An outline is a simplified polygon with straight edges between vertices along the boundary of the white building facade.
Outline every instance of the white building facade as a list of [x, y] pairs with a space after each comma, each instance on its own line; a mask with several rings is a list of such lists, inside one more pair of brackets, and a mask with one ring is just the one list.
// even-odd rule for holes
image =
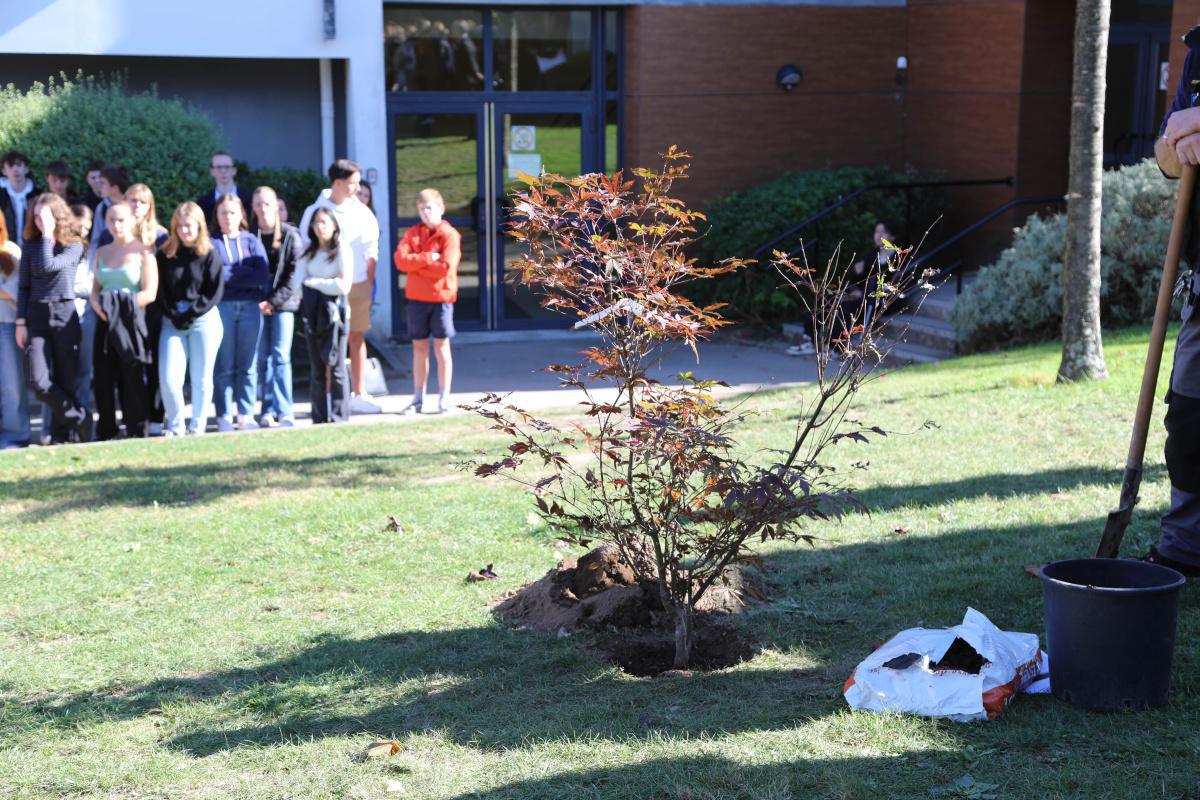
[[209, 115], [222, 131], [225, 147], [253, 167], [293, 167], [323, 171], [335, 157], [359, 161], [372, 184], [382, 234], [373, 325], [376, 334], [404, 336], [402, 289], [389, 255], [398, 235], [416, 220], [411, 195], [428, 185], [440, 189], [447, 200], [447, 218], [465, 234], [456, 317], [465, 330], [558, 326], [565, 321], [545, 314], [525, 288], [505, 280], [504, 263], [517, 253], [503, 234], [504, 195], [515, 185], [515, 172], [555, 171], [573, 173], [615, 166], [617, 161], [619, 12], [596, 4], [557, 3], [539, 7], [501, 2], [483, 6], [454, 3], [391, 4], [376, 0], [25, 0], [4, 0], [0, 23], [0, 82], [25, 86], [57, 74], [125, 72], [131, 89], [156, 85], [161, 96], [181, 98]]

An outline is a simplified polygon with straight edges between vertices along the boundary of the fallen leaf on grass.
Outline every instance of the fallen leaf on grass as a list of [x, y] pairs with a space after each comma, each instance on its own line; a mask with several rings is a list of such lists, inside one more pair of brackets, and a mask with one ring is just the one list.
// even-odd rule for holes
[[1059, 492], [1055, 492], [1050, 494], [1050, 498], [1054, 500], [1063, 501], [1069, 500], [1073, 499], [1072, 495], [1065, 493]]
[[909, 533], [911, 529], [901, 526], [899, 526], [893, 529], [893, 533], [900, 535], [904, 535]]
[[394, 515], [388, 515], [387, 523], [384, 529], [391, 532], [404, 533], [404, 528], [398, 521]]
[[400, 747], [398, 743], [392, 740], [376, 740], [369, 744], [366, 748], [360, 755], [362, 759], [390, 757], [399, 751]]
[[1038, 564], [1028, 564], [1023, 566], [1023, 570], [1027, 573], [1035, 577], [1040, 577], [1042, 572], [1042, 565]]

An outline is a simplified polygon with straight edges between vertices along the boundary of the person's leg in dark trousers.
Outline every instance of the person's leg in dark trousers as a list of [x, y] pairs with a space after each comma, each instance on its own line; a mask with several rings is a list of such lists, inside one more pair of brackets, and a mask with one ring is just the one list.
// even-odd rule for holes
[[330, 412], [332, 420], [340, 422], [348, 420], [350, 416], [350, 382], [346, 364], [349, 336], [349, 327], [347, 323], [347, 310], [344, 306], [339, 309], [342, 324], [337, 334], [338, 338], [336, 353], [338, 353], [337, 363], [330, 368]]
[[148, 425], [151, 420], [152, 408], [152, 401], [147, 383], [146, 365], [140, 362], [123, 362], [118, 359], [116, 365], [119, 371], [122, 416], [127, 436], [134, 438], [145, 437], [149, 435]]
[[1167, 558], [1200, 568], [1200, 399], [1172, 393], [1165, 420], [1166, 433], [1165, 458], [1172, 489], [1170, 509], [1162, 518], [1161, 539], [1156, 550]]
[[326, 372], [327, 366], [321, 358], [318, 337], [315, 327], [306, 313], [303, 320], [310, 365], [310, 393], [311, 411], [310, 416], [314, 424], [321, 424], [329, 421], [328, 412]]
[[144, 308], [148, 335], [147, 346], [151, 355], [151, 364], [142, 366], [146, 373], [144, 381], [147, 391], [148, 405], [147, 422], [160, 425], [164, 422], [165, 415], [164, 407], [159, 387], [159, 370], [158, 363], [159, 341], [161, 336], [163, 317], [160, 309], [154, 302]]
[[97, 318], [93, 346], [93, 384], [97, 418], [96, 437], [98, 441], [107, 441], [116, 437], [119, 430], [116, 418], [116, 401], [117, 389], [120, 373], [116, 355], [108, 350], [105, 340], [107, 336], [108, 328], [107, 322]]
[[84, 421], [85, 410], [75, 401], [74, 393], [78, 353], [81, 331], [73, 299], [54, 302], [31, 304], [27, 324], [30, 339], [26, 349], [26, 359], [28, 382], [40, 401], [49, 405], [52, 413], [51, 438], [52, 442], [67, 442], [72, 432], [80, 429]]

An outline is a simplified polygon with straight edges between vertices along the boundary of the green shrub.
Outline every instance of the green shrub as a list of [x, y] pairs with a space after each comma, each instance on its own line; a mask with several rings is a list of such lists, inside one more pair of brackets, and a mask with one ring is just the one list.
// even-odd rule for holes
[[[697, 254], [705, 264], [731, 257], [750, 258], [756, 249], [861, 186], [902, 182], [908, 179], [883, 168], [844, 167], [791, 174], [715, 201], [707, 211], [708, 223]], [[800, 318], [803, 312], [802, 300], [771, 270], [750, 268], [718, 280], [706, 281], [688, 293], [699, 302], [728, 302], [727, 317], [773, 326]], [[867, 192], [821, 221], [819, 228], [810, 228], [805, 235], [810, 240], [817, 239], [807, 255], [812, 266], [821, 266], [831, 259], [838, 244], [843, 248], [838, 261], [844, 265], [852, 253], [861, 254], [873, 246], [870, 237], [874, 222], [881, 219], [897, 227], [905, 223], [905, 199], [903, 191]], [[926, 211], [934, 194], [923, 190], [912, 190], [912, 226], [922, 231], [932, 221]], [[786, 250], [799, 245], [795, 240], [780, 245]]]
[[[996, 263], [982, 269], [958, 299], [949, 317], [962, 348], [968, 352], [991, 349], [1058, 336], [1061, 322], [1063, 260], [1066, 237], [1066, 215], [1061, 213], [1046, 217], [1032, 216], [1023, 227], [1015, 230], [1013, 244], [1003, 252]], [[1164, 179], [1153, 161], [1149, 160], [1103, 174], [1101, 314], [1104, 325], [1119, 326], [1148, 319], [1153, 313], [1164, 252], [1173, 215], [1175, 183]]]
[[54, 159], [66, 161], [76, 178], [76, 191], [86, 191], [83, 179], [86, 163], [95, 158], [127, 167], [133, 180], [146, 183], [154, 191], [161, 223], [179, 202], [197, 197], [210, 183], [209, 156], [219, 145], [219, 135], [206, 115], [176, 100], [161, 99], [155, 91], [130, 92], [122, 75], [96, 78], [79, 73], [72, 79], [63, 74], [21, 92], [12, 83], [0, 89], [0, 151], [15, 148], [29, 156], [36, 180], [42, 184], [44, 164]]
[[237, 184], [252, 191], [261, 185], [271, 187], [286, 202], [290, 223], [298, 225], [305, 208], [314, 202], [322, 190], [329, 185], [324, 175], [314, 171], [289, 168], [268, 168], [252, 169], [243, 162], [236, 162], [238, 169]]

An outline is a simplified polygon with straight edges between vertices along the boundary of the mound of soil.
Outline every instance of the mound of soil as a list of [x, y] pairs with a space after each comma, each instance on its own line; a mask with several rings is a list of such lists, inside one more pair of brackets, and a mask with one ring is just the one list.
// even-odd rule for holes
[[[674, 657], [673, 637], [661, 632], [671, 625], [664, 615], [657, 587], [652, 581], [640, 581], [613, 544], [604, 544], [575, 560], [566, 559], [540, 579], [501, 598], [492, 611], [498, 617], [538, 631], [573, 631], [584, 627], [635, 630], [642, 632], [611, 641], [604, 653], [634, 675], [656, 675], [672, 668]], [[704, 619], [719, 614], [742, 613], [748, 604], [765, 600], [763, 575], [753, 568], [730, 568], [724, 581], [710, 588], [699, 605], [698, 635], [692, 669], [719, 669], [748, 658], [753, 649], [729, 627], [709, 624]]]

